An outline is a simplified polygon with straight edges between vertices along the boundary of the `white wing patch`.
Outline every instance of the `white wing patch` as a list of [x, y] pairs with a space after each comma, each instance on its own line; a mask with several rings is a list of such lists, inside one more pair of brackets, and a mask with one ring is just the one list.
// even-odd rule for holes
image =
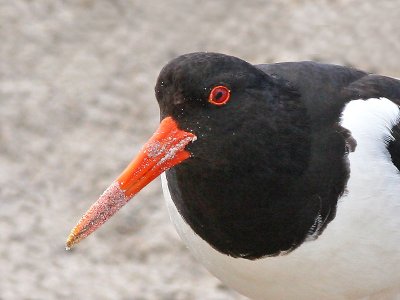
[[357, 146], [362, 145], [371, 150], [382, 150], [386, 145], [388, 138], [394, 139], [391, 135], [391, 128], [398, 122], [400, 117], [399, 108], [395, 103], [385, 98], [378, 99], [375, 98], [367, 100], [354, 100], [348, 103], [343, 113], [341, 126], [351, 130], [353, 137], [357, 136], [356, 140]]

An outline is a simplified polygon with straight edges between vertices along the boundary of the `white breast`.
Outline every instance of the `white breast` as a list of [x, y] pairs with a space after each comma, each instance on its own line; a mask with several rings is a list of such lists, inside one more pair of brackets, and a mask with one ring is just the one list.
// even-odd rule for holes
[[349, 155], [351, 172], [348, 184], [348, 193], [339, 200], [336, 217], [317, 240], [306, 242], [290, 254], [283, 256], [266, 258], [253, 261], [239, 258], [233, 258], [218, 252], [196, 234], [192, 230], [179, 214], [171, 198], [164, 173], [162, 177], [164, 194], [171, 219], [180, 237], [199, 261], [212, 273], [229, 286], [249, 297], [256, 299], [382, 299], [400, 299], [400, 174], [391, 162], [389, 154], [384, 144], [390, 135], [390, 128], [399, 119], [399, 108], [387, 99], [371, 99], [367, 101], [358, 100], [350, 102], [343, 113], [342, 126], [350, 130], [357, 141], [357, 149]]

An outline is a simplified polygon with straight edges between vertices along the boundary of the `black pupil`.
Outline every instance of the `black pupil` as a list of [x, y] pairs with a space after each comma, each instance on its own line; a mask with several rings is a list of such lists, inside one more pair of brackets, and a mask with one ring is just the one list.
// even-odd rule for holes
[[215, 96], [215, 100], [219, 100], [223, 95], [223, 92], [222, 91], [218, 91], [216, 95]]

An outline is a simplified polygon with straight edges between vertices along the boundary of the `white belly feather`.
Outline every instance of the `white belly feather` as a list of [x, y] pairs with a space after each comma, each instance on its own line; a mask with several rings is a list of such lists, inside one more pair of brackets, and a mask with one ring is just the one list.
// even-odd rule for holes
[[164, 194], [171, 219], [180, 237], [199, 261], [212, 273], [226, 284], [247, 296], [256, 299], [326, 299], [400, 299], [400, 174], [392, 163], [384, 142], [390, 135], [390, 128], [399, 118], [399, 108], [387, 99], [371, 99], [367, 101], [358, 100], [350, 102], [343, 113], [342, 126], [350, 130], [357, 143], [356, 151], [349, 154], [351, 173], [347, 187], [348, 193], [339, 200], [336, 217], [317, 240], [304, 243], [293, 252], [283, 256], [265, 258], [253, 261], [239, 258], [232, 258], [215, 250], [192, 230], [179, 214], [170, 196], [164, 173], [162, 177]]

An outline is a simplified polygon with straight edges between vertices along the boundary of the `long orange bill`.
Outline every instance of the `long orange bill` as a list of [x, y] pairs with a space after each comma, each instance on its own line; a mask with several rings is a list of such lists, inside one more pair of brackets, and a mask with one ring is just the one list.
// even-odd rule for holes
[[187, 144], [196, 140], [196, 135], [179, 129], [176, 123], [170, 116], [161, 121], [159, 128], [143, 147], [138, 154], [120, 175], [105, 191], [99, 198], [89, 209], [71, 232], [66, 243], [66, 249], [69, 249], [93, 232], [103, 224], [123, 206], [136, 194], [149, 183], [163, 172], [168, 169], [180, 163], [190, 157], [190, 153], [184, 149]]

